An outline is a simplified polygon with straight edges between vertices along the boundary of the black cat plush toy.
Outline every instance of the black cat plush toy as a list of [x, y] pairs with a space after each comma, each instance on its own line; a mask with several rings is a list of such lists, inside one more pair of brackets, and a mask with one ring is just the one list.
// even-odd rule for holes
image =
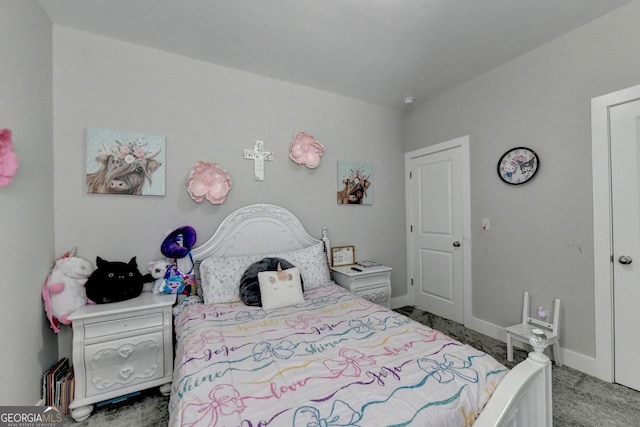
[[97, 267], [89, 277], [85, 285], [87, 298], [95, 303], [100, 304], [122, 301], [137, 297], [141, 294], [143, 288], [144, 280], [143, 276], [137, 268], [136, 257], [133, 257], [128, 263], [115, 261], [109, 262], [97, 256], [96, 261]]

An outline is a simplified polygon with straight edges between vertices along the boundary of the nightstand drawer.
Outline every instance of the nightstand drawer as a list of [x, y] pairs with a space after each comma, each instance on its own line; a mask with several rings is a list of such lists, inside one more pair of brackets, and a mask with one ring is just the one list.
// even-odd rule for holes
[[367, 300], [380, 305], [388, 307], [390, 300], [390, 291], [389, 287], [385, 286], [382, 287], [378, 286], [373, 287], [364, 289], [357, 289], [354, 293], [359, 296]]
[[373, 287], [378, 287], [387, 285], [389, 283], [389, 279], [388, 274], [379, 274], [374, 276], [368, 277], [355, 277], [353, 280], [353, 290], [359, 290], [364, 288]]
[[158, 332], [149, 334], [85, 346], [86, 376], [86, 396], [97, 395], [113, 389], [137, 384], [164, 377], [164, 363], [163, 332]]
[[109, 321], [100, 322], [85, 324], [85, 338], [87, 339], [143, 329], [153, 327], [161, 327], [163, 324], [163, 313], [154, 313], [152, 314], [144, 315]]

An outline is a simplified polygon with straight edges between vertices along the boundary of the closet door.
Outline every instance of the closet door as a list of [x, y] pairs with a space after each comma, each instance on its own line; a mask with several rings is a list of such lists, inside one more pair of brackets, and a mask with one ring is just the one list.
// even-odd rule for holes
[[640, 391], [640, 370], [637, 363], [638, 354], [640, 354], [640, 339], [638, 339], [638, 326], [640, 322], [640, 311], [638, 307], [640, 303], [640, 99], [615, 106], [610, 109], [610, 141], [611, 159], [613, 256], [614, 340], [614, 381]]

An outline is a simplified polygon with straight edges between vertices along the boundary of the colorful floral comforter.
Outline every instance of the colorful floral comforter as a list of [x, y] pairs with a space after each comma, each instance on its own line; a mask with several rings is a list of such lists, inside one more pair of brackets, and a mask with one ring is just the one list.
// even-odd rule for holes
[[196, 304], [179, 306], [176, 310], [176, 357], [170, 404], [170, 426], [363, 426], [470, 426], [508, 370], [487, 354], [454, 340], [439, 332], [349, 293], [333, 283], [319, 288], [305, 292], [305, 304], [274, 310], [268, 313], [258, 307], [248, 307], [240, 303], [210, 305]]

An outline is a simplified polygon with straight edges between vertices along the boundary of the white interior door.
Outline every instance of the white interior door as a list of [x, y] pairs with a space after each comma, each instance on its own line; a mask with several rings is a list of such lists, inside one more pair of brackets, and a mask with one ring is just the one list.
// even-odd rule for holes
[[638, 339], [638, 326], [640, 322], [640, 146], [640, 99], [612, 107], [610, 111], [610, 130], [612, 214], [614, 297], [614, 381], [640, 391], [640, 372], [637, 361], [640, 350], [640, 339]]
[[445, 318], [464, 323], [464, 266], [466, 243], [464, 236], [464, 177], [469, 175], [462, 170], [469, 165], [463, 165], [465, 147], [461, 143], [461, 139], [457, 139], [411, 153], [407, 153], [406, 162], [408, 180], [407, 185], [408, 253], [408, 267], [413, 303], [418, 307]]

